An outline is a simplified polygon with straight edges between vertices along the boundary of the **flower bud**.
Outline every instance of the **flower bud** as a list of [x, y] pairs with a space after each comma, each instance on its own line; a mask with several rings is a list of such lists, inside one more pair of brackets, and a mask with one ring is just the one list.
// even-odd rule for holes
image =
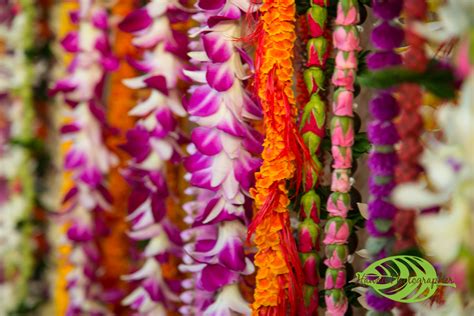
[[313, 5], [308, 9], [307, 14], [307, 18], [309, 29], [310, 36], [315, 38], [323, 35], [327, 18], [327, 9], [321, 6]]
[[316, 38], [310, 38], [307, 44], [307, 49], [308, 59], [307, 66], [316, 66], [320, 67], [325, 65], [327, 59], [330, 51], [328, 45], [327, 39], [323, 37]]

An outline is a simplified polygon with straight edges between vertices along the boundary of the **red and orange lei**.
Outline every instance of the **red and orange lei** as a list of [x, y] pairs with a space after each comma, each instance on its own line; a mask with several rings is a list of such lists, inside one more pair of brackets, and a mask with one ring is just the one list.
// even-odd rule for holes
[[256, 34], [258, 46], [256, 56], [256, 87], [264, 115], [265, 133], [264, 150], [262, 154], [263, 163], [261, 169], [256, 174], [256, 186], [251, 192], [258, 210], [252, 223], [249, 228], [249, 234], [256, 233], [254, 241], [258, 249], [254, 262], [258, 269], [256, 277], [256, 289], [254, 295], [255, 300], [252, 307], [254, 315], [285, 315], [289, 304], [293, 314], [301, 303], [303, 276], [294, 240], [291, 232], [288, 208], [289, 200], [286, 184], [295, 174], [298, 157], [297, 138], [298, 132], [294, 122], [296, 114], [295, 99], [292, 89], [293, 65], [293, 48], [296, 37], [295, 30], [295, 3], [290, 0], [266, 0], [260, 9], [261, 17], [259, 28]]

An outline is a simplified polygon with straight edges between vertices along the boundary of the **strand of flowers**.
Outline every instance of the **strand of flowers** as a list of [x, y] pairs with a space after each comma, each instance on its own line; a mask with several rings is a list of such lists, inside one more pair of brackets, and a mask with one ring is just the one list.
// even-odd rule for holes
[[[420, 110], [423, 100], [423, 94], [422, 89], [417, 83], [405, 83], [400, 86], [398, 90], [399, 95], [400, 113], [397, 124], [397, 129], [400, 136], [400, 146], [398, 152], [398, 156], [400, 161], [395, 171], [395, 178], [397, 185], [417, 180], [422, 170], [419, 160], [423, 151], [423, 146], [421, 142], [421, 135], [423, 131], [423, 119], [421, 115]], [[414, 31], [414, 23], [424, 21], [426, 17], [428, 6], [426, 0], [404, 0], [403, 12], [406, 18], [405, 31], [405, 39], [408, 49], [403, 56], [403, 61], [406, 68], [419, 72], [425, 71], [428, 63], [428, 59], [425, 53], [425, 40]], [[404, 209], [397, 213], [395, 221], [397, 239], [395, 247], [399, 252], [410, 248], [416, 247], [415, 232], [416, 231], [415, 224], [416, 211]]]
[[[419, 160], [423, 151], [423, 146], [421, 142], [421, 138], [423, 131], [423, 119], [420, 110], [423, 100], [423, 92], [421, 86], [415, 83], [404, 83], [398, 88], [400, 109], [401, 109], [397, 124], [397, 129], [400, 136], [400, 140], [398, 152], [399, 163], [396, 168], [395, 173], [395, 180], [397, 185], [417, 180], [422, 170]], [[426, 0], [404, 0], [403, 5], [403, 10], [405, 17], [405, 39], [408, 49], [403, 56], [404, 64], [406, 68], [419, 72], [424, 72], [428, 64], [428, 59], [425, 53], [425, 40], [414, 31], [414, 23], [425, 20], [428, 7]], [[416, 218], [416, 210], [401, 209], [397, 214], [395, 220], [395, 233], [397, 237], [395, 247], [396, 251], [403, 251], [417, 247], [415, 222]], [[399, 309], [406, 315], [414, 314], [407, 304], [399, 304]]]
[[[54, 272], [55, 281], [54, 284], [52, 303], [54, 307], [55, 316], [66, 315], [67, 310], [69, 303], [69, 297], [67, 287], [67, 277], [74, 268], [69, 259], [72, 249], [72, 243], [67, 237], [67, 231], [70, 225], [67, 221], [57, 225], [51, 225], [50, 232], [50, 236], [61, 236], [61, 238], [54, 239], [50, 238], [55, 243], [54, 252], [54, 261], [56, 268]], [[56, 15], [52, 15], [52, 19], [57, 21], [55, 38], [60, 39], [64, 38], [70, 31], [77, 30], [78, 26], [71, 21], [69, 13], [78, 9], [78, 2], [62, 2], [57, 4]], [[71, 172], [63, 169], [62, 166], [64, 158], [71, 147], [71, 141], [58, 143], [58, 155], [53, 155], [54, 161], [53, 163], [58, 170], [62, 170], [59, 176], [61, 182], [58, 197], [66, 196], [64, 195], [70, 191], [74, 184]], [[75, 54], [60, 49], [53, 53], [58, 61], [55, 66], [63, 71], [72, 59]], [[59, 126], [71, 120], [61, 114], [54, 117], [55, 131], [60, 130]], [[55, 40], [55, 44], [59, 47], [59, 40]], [[57, 201], [58, 205], [61, 202]]]
[[330, 123], [333, 163], [334, 170], [332, 174], [331, 193], [327, 202], [328, 218], [324, 229], [325, 235], [323, 242], [326, 246], [325, 251], [327, 258], [324, 262], [328, 268], [326, 272], [325, 289], [325, 299], [328, 315], [344, 315], [348, 308], [348, 301], [344, 291], [344, 286], [346, 282], [346, 274], [345, 265], [347, 261], [348, 251], [347, 243], [350, 232], [350, 222], [346, 219], [348, 211], [351, 207], [349, 192], [351, 188], [352, 146], [354, 142], [353, 104], [354, 92], [354, 82], [357, 70], [357, 53], [360, 49], [359, 45], [360, 41], [357, 26], [359, 19], [358, 2], [354, 0], [341, 0], [338, 4], [332, 43], [337, 50], [335, 61], [335, 68], [332, 82], [336, 87], [333, 96], [332, 118]]
[[196, 200], [185, 205], [186, 216], [185, 221], [193, 226], [181, 234], [187, 243], [185, 247], [186, 257], [180, 270], [192, 273], [192, 278], [182, 282], [187, 291], [183, 293], [182, 298], [186, 305], [179, 312], [190, 315], [228, 315], [236, 313], [250, 316], [251, 311], [239, 288], [245, 275], [249, 275], [254, 272], [254, 266], [244, 248], [246, 229], [252, 209], [248, 191], [254, 184], [253, 175], [260, 165], [260, 159], [255, 157], [261, 153], [260, 136], [251, 126], [251, 121], [260, 119], [261, 111], [245, 89], [245, 80], [249, 77], [252, 66], [249, 57], [238, 39], [245, 36], [242, 23], [251, 6], [251, 1], [234, 2], [226, 1], [219, 3], [208, 1], [198, 1], [197, 6], [198, 12], [193, 17], [201, 26], [190, 31], [192, 37], [199, 34], [200, 39], [192, 43], [190, 56], [197, 69], [184, 73], [194, 81], [187, 109], [191, 120], [198, 125], [192, 132], [191, 138], [192, 142], [188, 147], [189, 157], [184, 161], [191, 186], [187, 193], [198, 195]]
[[166, 175], [166, 162], [176, 163], [180, 161], [181, 155], [179, 143], [180, 132], [177, 128], [177, 117], [183, 117], [186, 113], [181, 102], [181, 92], [178, 85], [186, 57], [187, 40], [185, 34], [173, 30], [173, 23], [187, 17], [178, 1], [151, 0], [143, 7], [132, 12], [119, 24], [120, 30], [134, 34], [133, 45], [144, 50], [143, 60], [128, 60], [143, 75], [125, 80], [124, 84], [133, 89], [146, 89], [150, 91], [148, 98], [140, 101], [128, 114], [139, 119], [132, 130], [127, 131], [127, 142], [124, 147], [131, 157], [125, 175], [132, 188], [129, 200], [129, 220], [131, 224], [130, 238], [137, 241], [148, 241], [144, 250], [138, 250], [145, 261], [138, 270], [123, 278], [128, 281], [137, 283], [137, 287], [123, 300], [123, 304], [128, 305], [141, 315], [163, 315], [169, 312], [177, 312], [180, 289], [179, 280], [168, 279], [164, 274], [163, 265], [170, 261], [172, 256], [180, 258], [183, 244], [180, 237], [178, 228], [167, 217], [167, 200], [170, 196]]
[[[396, 207], [390, 203], [389, 197], [394, 186], [395, 167], [398, 161], [394, 146], [399, 139], [393, 119], [399, 114], [399, 107], [392, 90], [380, 90], [370, 102], [369, 109], [373, 119], [368, 126], [368, 138], [374, 146], [369, 156], [368, 165], [370, 169], [369, 188], [370, 196], [368, 204], [368, 219], [365, 224], [369, 235], [366, 245], [371, 261], [382, 259], [392, 254], [394, 243], [394, 230], [392, 222], [397, 212]], [[401, 57], [393, 50], [400, 46], [403, 39], [403, 31], [392, 21], [399, 16], [403, 5], [403, 1], [386, 1], [372, 0], [373, 14], [381, 21], [373, 29], [371, 40], [377, 51], [368, 56], [367, 63], [369, 69], [373, 71], [401, 64]], [[395, 306], [395, 302], [378, 295], [369, 287], [366, 297], [367, 304], [375, 314], [389, 311]]]
[[[35, 113], [33, 95], [34, 66], [27, 56], [27, 52], [33, 48], [35, 35], [33, 31], [35, 23], [35, 7], [32, 0], [20, 0], [21, 12], [17, 18], [25, 20], [19, 22], [22, 26], [21, 35], [21, 39], [16, 39], [20, 44], [18, 54], [22, 55], [19, 66], [23, 73], [23, 76], [19, 92], [19, 97], [22, 103], [21, 118], [21, 128], [19, 136], [21, 140], [30, 141], [34, 136]], [[21, 252], [21, 276], [19, 294], [17, 293], [23, 300], [27, 298], [29, 289], [29, 280], [32, 276], [34, 264], [32, 232], [33, 228], [31, 222], [33, 215], [35, 197], [34, 168], [34, 161], [31, 152], [26, 152], [22, 165], [18, 170], [18, 174], [21, 185], [21, 192], [27, 202], [27, 204], [22, 212], [22, 219], [24, 223], [21, 229], [22, 237], [20, 246]]]
[[[437, 44], [450, 42], [455, 38], [458, 42], [458, 48], [453, 55], [456, 76], [463, 81], [457, 102], [450, 102], [437, 111], [437, 120], [443, 137], [434, 139], [427, 136], [427, 145], [421, 156], [420, 160], [427, 177], [419, 177], [416, 182], [407, 182], [396, 187], [392, 197], [399, 208], [421, 210], [416, 217], [416, 232], [420, 245], [456, 284], [456, 289], [444, 289], [435, 304], [411, 304], [410, 306], [417, 314], [436, 315], [446, 314], [469, 315], [473, 313], [473, 272], [472, 267], [474, 262], [472, 240], [473, 224], [472, 215], [474, 175], [474, 165], [472, 157], [474, 106], [474, 77], [472, 56], [474, 52], [472, 44], [472, 35], [474, 24], [471, 19], [474, 5], [471, 1], [444, 1], [435, 13], [440, 17], [438, 28], [434, 31], [429, 23], [417, 23], [416, 28], [420, 36], [431, 40]], [[441, 206], [439, 211], [433, 213], [423, 212], [423, 210]], [[464, 20], [468, 23], [458, 23]]]
[[67, 215], [71, 222], [66, 235], [73, 245], [70, 260], [74, 268], [68, 277], [69, 304], [67, 314], [72, 315], [87, 313], [102, 315], [108, 314], [106, 308], [101, 304], [103, 300], [101, 287], [98, 281], [99, 273], [98, 269], [101, 255], [96, 238], [105, 235], [107, 229], [101, 213], [109, 209], [111, 201], [110, 195], [105, 186], [104, 176], [117, 161], [104, 145], [105, 117], [100, 104], [105, 76], [107, 72], [115, 69], [117, 62], [112, 56], [107, 36], [108, 26], [107, 12], [97, 4], [86, 0], [79, 2], [79, 11], [70, 12], [71, 20], [78, 24], [78, 31], [69, 33], [62, 41], [63, 49], [76, 55], [68, 68], [68, 75], [56, 83], [50, 93], [61, 93], [65, 101], [70, 107], [69, 113], [71, 122], [60, 128], [64, 141], [71, 141], [71, 146], [64, 159], [64, 169], [71, 171], [74, 185], [64, 196], [63, 202], [68, 205]]
[[25, 148], [20, 147], [22, 143], [30, 141], [34, 135], [34, 114], [32, 90], [34, 77], [33, 66], [26, 53], [33, 45], [34, 6], [30, 0], [22, 1], [8, 1], [2, 5], [5, 14], [0, 22], [0, 31], [5, 51], [0, 66], [2, 70], [0, 81], [0, 99], [4, 124], [2, 135], [0, 178], [4, 191], [0, 194], [5, 196], [0, 197], [0, 220], [2, 227], [0, 238], [2, 246], [0, 250], [1, 257], [6, 259], [0, 264], [1, 274], [5, 276], [4, 293], [9, 296], [3, 298], [5, 313], [14, 311], [29, 295], [28, 283], [33, 273], [34, 262], [31, 218], [34, 205], [34, 167], [31, 153]]
[[306, 14], [310, 39], [307, 43], [307, 68], [304, 72], [304, 79], [310, 98], [303, 110], [300, 123], [300, 132], [306, 145], [311, 153], [311, 161], [314, 166], [303, 175], [303, 187], [305, 194], [301, 197], [299, 214], [300, 222], [298, 229], [298, 249], [305, 277], [303, 291], [306, 310], [304, 314], [313, 315], [317, 313], [319, 298], [318, 284], [319, 280], [319, 264], [321, 259], [319, 255], [321, 230], [320, 223], [320, 207], [321, 201], [319, 196], [314, 190], [318, 184], [322, 164], [318, 157], [320, 145], [325, 135], [326, 109], [323, 93], [325, 81], [324, 69], [329, 52], [328, 41], [325, 36], [327, 17], [328, 0], [313, 1]]
[[[130, 257], [130, 241], [126, 233], [128, 226], [126, 219], [127, 213], [127, 203], [130, 193], [130, 188], [119, 170], [127, 166], [128, 155], [118, 149], [126, 140], [125, 133], [134, 126], [134, 119], [127, 114], [137, 102], [137, 91], [124, 86], [122, 80], [138, 75], [136, 71], [126, 60], [127, 56], [138, 56], [137, 50], [132, 44], [133, 35], [122, 32], [114, 25], [114, 37], [113, 50], [120, 62], [119, 68], [110, 76], [110, 86], [108, 94], [108, 105], [107, 114], [108, 122], [119, 130], [118, 134], [107, 135], [107, 145], [112, 149], [119, 159], [119, 164], [109, 172], [108, 182], [115, 184], [109, 189], [113, 200], [113, 207], [111, 212], [105, 215], [111, 233], [101, 241], [101, 246], [104, 252], [102, 259], [103, 260], [104, 274], [101, 278], [102, 284], [111, 304], [111, 310], [116, 314], [125, 314], [125, 307], [120, 303], [125, 293], [129, 293], [129, 282], [121, 280], [121, 276], [130, 271], [131, 262]], [[117, 2], [111, 9], [111, 16], [115, 19], [123, 19], [135, 9], [135, 0], [123, 0]]]
[[[420, 35], [433, 40], [437, 43], [445, 43], [455, 38], [460, 41], [453, 57], [456, 75], [463, 81], [459, 96], [455, 102], [451, 102], [440, 108], [437, 114], [437, 120], [443, 135], [439, 138], [427, 138], [427, 145], [420, 160], [427, 177], [421, 177], [415, 182], [403, 183], [395, 189], [392, 197], [396, 204], [403, 209], [413, 209], [422, 210], [416, 216], [416, 232], [420, 245], [453, 281], [456, 285], [456, 289], [444, 289], [438, 297], [435, 304], [411, 304], [410, 306], [417, 314], [436, 315], [446, 314], [469, 315], [473, 313], [473, 273], [472, 268], [474, 261], [472, 240], [473, 224], [472, 215], [474, 175], [474, 162], [472, 158], [472, 148], [474, 132], [472, 121], [474, 117], [474, 65], [471, 57], [474, 52], [472, 44], [473, 21], [460, 26], [457, 22], [461, 20], [468, 21], [474, 7], [472, 2], [447, 1], [438, 8], [436, 14], [443, 17], [438, 25], [439, 29], [434, 32], [428, 23], [416, 25]], [[438, 212], [432, 213], [423, 212], [423, 209], [441, 206]], [[456, 24], [456, 29], [451, 28]]]
[[260, 10], [260, 22], [256, 35], [257, 48], [256, 57], [256, 77], [255, 84], [264, 114], [265, 135], [262, 166], [256, 174], [256, 185], [251, 191], [257, 210], [248, 232], [249, 237], [255, 232], [254, 241], [258, 249], [255, 259], [255, 264], [258, 268], [256, 278], [256, 287], [252, 307], [255, 314], [262, 315], [285, 315], [289, 306], [292, 314], [304, 309], [302, 293], [304, 278], [294, 239], [291, 232], [288, 209], [289, 201], [286, 183], [301, 172], [295, 168], [302, 166], [301, 148], [304, 148], [303, 140], [299, 139], [294, 120], [296, 113], [295, 100], [292, 89], [293, 67], [293, 48], [296, 37], [295, 30], [295, 2], [290, 0], [265, 0]]

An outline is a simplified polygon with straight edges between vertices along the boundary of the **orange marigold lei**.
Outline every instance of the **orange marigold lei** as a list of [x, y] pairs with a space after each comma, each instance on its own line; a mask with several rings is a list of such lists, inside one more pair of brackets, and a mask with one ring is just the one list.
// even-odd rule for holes
[[255, 300], [252, 307], [254, 315], [286, 315], [288, 303], [294, 316], [302, 297], [301, 286], [303, 284], [301, 268], [295, 244], [291, 232], [288, 208], [289, 202], [286, 182], [294, 177], [299, 156], [294, 137], [298, 134], [294, 121], [296, 113], [295, 100], [292, 89], [293, 65], [293, 49], [295, 38], [295, 3], [291, 0], [265, 0], [260, 10], [261, 20], [257, 31], [256, 74], [256, 87], [264, 115], [265, 133], [264, 150], [262, 154], [263, 163], [260, 170], [256, 174], [256, 187], [251, 191], [258, 211], [249, 229], [249, 234], [255, 233], [254, 241], [258, 249], [255, 259], [255, 264], [258, 269], [256, 279]]

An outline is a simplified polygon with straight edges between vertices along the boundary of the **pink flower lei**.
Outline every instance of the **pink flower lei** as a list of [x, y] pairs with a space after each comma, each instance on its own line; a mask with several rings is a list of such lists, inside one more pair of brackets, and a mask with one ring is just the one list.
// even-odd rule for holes
[[333, 98], [333, 117], [330, 124], [332, 144], [332, 151], [334, 159], [333, 164], [334, 170], [332, 175], [331, 192], [327, 205], [329, 216], [324, 230], [325, 236], [323, 242], [326, 246], [325, 250], [327, 258], [325, 262], [327, 268], [325, 278], [325, 300], [327, 308], [327, 315], [336, 316], [345, 314], [348, 308], [348, 300], [344, 291], [344, 286], [346, 282], [346, 273], [345, 266], [348, 254], [348, 238], [350, 234], [350, 223], [347, 219], [347, 212], [350, 208], [350, 197], [349, 192], [351, 188], [352, 146], [354, 142], [353, 104], [354, 82], [357, 70], [357, 53], [360, 49], [360, 41], [357, 26], [359, 19], [358, 0], [342, 0], [338, 3], [335, 29], [333, 35], [333, 44], [337, 50], [334, 73], [332, 81], [336, 88]]

